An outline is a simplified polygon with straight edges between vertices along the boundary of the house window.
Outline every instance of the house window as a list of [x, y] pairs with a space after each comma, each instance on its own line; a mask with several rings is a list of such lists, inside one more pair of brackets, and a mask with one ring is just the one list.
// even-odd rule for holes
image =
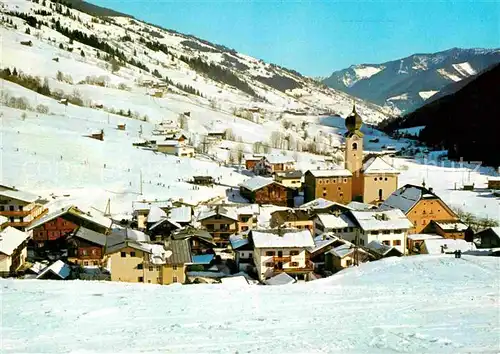
[[389, 179], [386, 177], [383, 179], [386, 181]]
[[275, 252], [273, 251], [266, 251], [266, 256], [274, 256], [275, 254]]
[[323, 184], [323, 180], [321, 179], [319, 179], [318, 182], [318, 184]]
[[212, 231], [214, 230], [214, 224], [207, 224], [206, 226], [207, 230]]
[[3, 205], [0, 205], [0, 211], [4, 211], [5, 209]]
[[269, 268], [271, 268], [275, 265], [271, 262], [267, 262], [266, 264], [265, 262], [265, 266]]
[[19, 212], [20, 211], [23, 211], [23, 206], [22, 205], [18, 207]]
[[173, 265], [172, 268], [174, 271], [177, 270], [177, 265]]
[[330, 182], [330, 180], [329, 179], [325, 179], [325, 184], [329, 184]]
[[98, 262], [97, 261], [93, 261], [93, 265], [96, 266], [98, 266]]
[[290, 256], [297, 256], [299, 253], [299, 251], [295, 250], [291, 250], [290, 252]]
[[376, 178], [375, 176], [374, 181], [377, 181], [377, 177]]
[[148, 283], [151, 283], [151, 280], [148, 280]]
[[136, 255], [137, 254], [133, 251], [131, 251], [130, 254], [131, 257], [135, 257]]
[[335, 178], [333, 178], [332, 181], [332, 183], [337, 183], [337, 179]]
[[346, 260], [346, 266], [349, 267], [352, 265], [352, 260]]
[[97, 250], [96, 249], [92, 249], [91, 252], [92, 255], [96, 255], [97, 254]]
[[364, 245], [365, 244], [364, 239], [360, 239], [360, 243], [359, 241], [360, 245]]
[[138, 282], [142, 282], [141, 283], [144, 281], [143, 277], [138, 277]]
[[12, 204], [10, 207], [9, 205], [9, 210], [12, 211], [14, 211], [14, 207]]
[[160, 271], [160, 266], [156, 266], [156, 271]]
[[382, 200], [383, 194], [383, 190], [381, 189], [380, 188], [378, 192], [379, 198], [379, 200]]
[[161, 278], [159, 277], [157, 277], [157, 284], [161, 284]]
[[297, 262], [291, 262], [290, 265], [292, 267], [298, 267], [299, 263]]
[[385, 240], [381, 242], [385, 245], [391, 246], [390, 245], [390, 241], [389, 240]]
[[393, 240], [393, 246], [400, 246], [401, 244], [401, 240]]
[[89, 265], [88, 261], [84, 261], [84, 266], [88, 266]]
[[125, 258], [126, 256], [126, 252], [120, 252], [122, 258]]
[[378, 235], [379, 233], [379, 231], [372, 231], [371, 230], [370, 235]]
[[154, 270], [153, 266], [149, 266], [149, 271], [153, 271]]
[[87, 251], [88, 250], [84, 249], [81, 251], [81, 255], [83, 256], [87, 256]]
[[139, 270], [143, 269], [143, 264], [141, 263], [137, 265], [137, 269], [139, 269]]
[[10, 222], [13, 223], [15, 222], [15, 218], [14, 217], [10, 217]]
[[173, 283], [177, 283], [178, 282], [178, 278], [175, 276], [173, 276], [173, 281], [172, 279]]
[[346, 183], [347, 183], [347, 178], [344, 178], [343, 182]]
[[246, 231], [250, 228], [247, 226], [242, 226], [241, 230], [244, 231]]
[[383, 234], [388, 235], [386, 234], [390, 234], [390, 230], [383, 230]]

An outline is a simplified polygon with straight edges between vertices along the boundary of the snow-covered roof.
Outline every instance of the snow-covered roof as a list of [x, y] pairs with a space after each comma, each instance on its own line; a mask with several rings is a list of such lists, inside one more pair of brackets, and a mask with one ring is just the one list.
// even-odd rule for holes
[[[347, 242], [344, 244], [334, 248], [327, 252], [328, 253], [332, 254], [340, 258], [342, 258], [354, 252], [355, 248], [355, 247], [351, 242]], [[360, 252], [366, 253], [367, 252], [361, 249], [362, 248], [357, 248], [359, 253]]]
[[500, 181], [500, 176], [490, 176], [489, 178], [488, 176], [488, 181]]
[[189, 206], [182, 206], [174, 208], [173, 208], [169, 210], [169, 219], [178, 223], [187, 223], [191, 222], [192, 218], [192, 208]]
[[22, 201], [28, 203], [32, 203], [40, 199], [40, 197], [31, 193], [14, 189], [8, 189], [4, 190], [0, 190], [0, 196], [2, 196]]
[[156, 206], [163, 209], [171, 208], [172, 206], [172, 202], [170, 201], [142, 201], [138, 202], [134, 202], [133, 205], [133, 210], [135, 211], [139, 211], [139, 210], [143, 211], [150, 210], [152, 206]]
[[303, 176], [302, 171], [298, 170], [292, 170], [294, 171], [289, 171], [275, 173], [277, 174], [275, 175], [283, 179], [299, 179]]
[[167, 217], [167, 213], [163, 210], [158, 207], [153, 205], [150, 209], [147, 218], [147, 222], [150, 223], [156, 223], [162, 219]]
[[70, 275], [71, 269], [67, 264], [60, 260], [58, 260], [51, 265], [47, 267], [38, 274], [36, 278], [38, 279], [43, 278], [46, 274], [50, 272], [62, 279], [64, 280], [65, 279]]
[[459, 221], [434, 221], [434, 223], [440, 227], [443, 231], [449, 231], [462, 232], [467, 230], [468, 226], [463, 223]]
[[282, 230], [279, 233], [277, 230], [269, 231], [258, 231], [252, 230], [251, 235], [255, 248], [278, 248], [301, 247], [301, 248], [314, 247], [314, 242], [309, 230], [303, 230], [299, 231], [291, 230]]
[[366, 248], [382, 256], [386, 255], [393, 250], [396, 250], [399, 254], [400, 255], [404, 254], [396, 248], [392, 246], [383, 244], [383, 243], [377, 240], [372, 240], [366, 247]]
[[270, 285], [285, 285], [292, 284], [296, 282], [296, 279], [295, 279], [286, 273], [284, 272], [265, 280], [265, 284]]
[[8, 256], [12, 255], [15, 249], [19, 247], [29, 236], [29, 234], [25, 232], [20, 231], [12, 227], [8, 226], [7, 228], [0, 232], [0, 252]]
[[128, 228], [117, 228], [119, 227], [112, 229], [110, 236], [115, 237], [121, 237], [124, 239], [141, 242], [150, 242], [150, 239], [148, 235], [141, 231]]
[[352, 174], [349, 170], [345, 169], [337, 168], [339, 169], [318, 170], [308, 170], [314, 177], [318, 178], [325, 177], [323, 178], [330, 177], [350, 177], [353, 175]]
[[416, 241], [431, 239], [442, 239], [443, 237], [439, 235], [431, 234], [408, 234], [407, 237], [409, 240]]
[[403, 230], [411, 228], [413, 225], [401, 210], [397, 209], [389, 209], [391, 210], [379, 211], [381, 210], [373, 211], [352, 211], [350, 212], [356, 221], [364, 231], [389, 230], [396, 230], [400, 229]]
[[179, 141], [177, 140], [166, 140], [162, 141], [157, 141], [156, 145], [159, 146], [177, 146], [179, 145]]
[[0, 216], [0, 226], [4, 224], [9, 222], [9, 219], [8, 218], [1, 215]]
[[292, 157], [285, 155], [278, 154], [270, 155], [272, 154], [268, 155], [265, 155], [266, 160], [271, 164], [277, 164], [294, 163], [295, 161]]
[[399, 171], [391, 165], [381, 157], [377, 156], [378, 157], [373, 157], [364, 163], [363, 168], [363, 174], [399, 174]]
[[252, 178], [251, 178], [240, 184], [240, 187], [242, 187], [246, 189], [251, 191], [255, 191], [260, 189], [270, 184], [275, 183], [272, 179], [268, 178], [265, 178], [261, 176], [257, 176]]
[[333, 233], [324, 233], [324, 234], [317, 236], [313, 239], [315, 246], [307, 249], [310, 253], [314, 253], [319, 250], [327, 246], [340, 240], [339, 238], [333, 235]]
[[323, 224], [325, 228], [332, 229], [341, 229], [349, 227], [355, 227], [356, 225], [347, 215], [343, 214], [342, 214], [338, 216], [331, 214], [318, 214], [317, 217], [322, 224]]
[[174, 221], [169, 218], [163, 218], [151, 226], [149, 229], [151, 231], [167, 222], [174, 226], [178, 229], [182, 228], [182, 225]]
[[210, 218], [214, 216], [219, 215], [236, 221], [238, 220], [238, 216], [236, 212], [236, 208], [232, 207], [221, 206], [217, 206], [212, 208], [200, 211], [200, 213], [198, 216], [197, 220], [200, 221]]
[[30, 270], [36, 274], [38, 274], [42, 271], [47, 267], [47, 264], [40, 262], [36, 262], [31, 266]]
[[360, 211], [367, 210], [375, 209], [377, 208], [375, 205], [361, 202], [353, 201], [352, 201], [346, 205], [348, 206], [348, 207], [354, 210]]
[[75, 217], [81, 220], [86, 222], [90, 222], [103, 228], [110, 228], [112, 224], [112, 220], [110, 218], [103, 216], [100, 212], [96, 211], [85, 211], [73, 205], [69, 205], [46, 215], [28, 227], [27, 230], [31, 230], [66, 214], [69, 214], [71, 218]]
[[248, 231], [244, 233], [235, 234], [231, 235], [229, 239], [231, 246], [234, 250], [236, 250], [249, 244], [250, 242], [248, 235], [249, 231]]
[[258, 215], [259, 213], [259, 205], [257, 204], [251, 204], [243, 206], [237, 208], [237, 211], [236, 211], [238, 215]]
[[422, 199], [427, 199], [434, 198], [439, 199], [437, 196], [427, 189], [423, 187], [414, 185], [407, 184], [394, 192], [381, 204], [381, 208], [386, 209], [394, 208], [395, 209], [399, 209], [406, 214]]
[[466, 241], [462, 239], [427, 239], [422, 243], [429, 254], [441, 254], [441, 246], [443, 246], [445, 252], [454, 252], [455, 250], [459, 250], [463, 252], [467, 251], [476, 250], [476, 247], [474, 243]]
[[318, 198], [303, 204], [298, 208], [301, 209], [325, 209], [329, 208], [333, 206], [338, 206], [342, 209], [349, 209], [351, 208], [347, 205], [342, 204], [324, 199], [325, 198]]

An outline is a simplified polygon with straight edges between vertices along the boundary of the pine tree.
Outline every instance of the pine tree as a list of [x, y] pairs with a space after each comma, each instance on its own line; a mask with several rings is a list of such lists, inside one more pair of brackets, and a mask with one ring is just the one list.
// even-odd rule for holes
[[31, 33], [29, 27], [27, 27], [25, 31], [26, 34], [30, 35]]
[[81, 53], [80, 53], [82, 57], [85, 57], [85, 54], [83, 50], [81, 50]]
[[62, 43], [60, 43], [59, 46], [60, 49], [64, 49], [64, 47]]
[[12, 72], [12, 76], [17, 76], [18, 74], [16, 68], [14, 68]]

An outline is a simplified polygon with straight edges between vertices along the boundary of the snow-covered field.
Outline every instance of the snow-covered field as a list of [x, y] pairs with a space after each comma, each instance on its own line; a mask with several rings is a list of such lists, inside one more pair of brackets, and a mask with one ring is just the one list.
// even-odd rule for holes
[[457, 260], [452, 255], [391, 258], [343, 271], [329, 278], [307, 283], [282, 286], [258, 286], [204, 285], [164, 286], [73, 281], [0, 280], [2, 308], [0, 336], [4, 353], [34, 352], [39, 353], [137, 352], [162, 353], [204, 353], [219, 352], [226, 353], [261, 352], [284, 353], [385, 353], [393, 352], [426, 353], [498, 353], [500, 346], [499, 280], [500, 258], [466, 256]]

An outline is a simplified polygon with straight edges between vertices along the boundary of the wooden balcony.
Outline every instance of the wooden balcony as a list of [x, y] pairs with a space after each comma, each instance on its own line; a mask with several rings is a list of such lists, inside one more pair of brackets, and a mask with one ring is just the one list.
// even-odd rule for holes
[[30, 215], [31, 211], [32, 210], [14, 211], [7, 210], [5, 211], [0, 211], [0, 215], [7, 217], [25, 217]]
[[294, 267], [274, 268], [274, 273], [280, 273], [284, 272], [291, 273], [301, 273], [310, 272], [314, 271], [314, 265], [311, 261], [307, 261], [305, 265], [305, 267]]
[[278, 263], [276, 262], [288, 263], [286, 262], [291, 262], [291, 256], [287, 256], [281, 257], [276, 256], [274, 257], [273, 258], [273, 262]]

